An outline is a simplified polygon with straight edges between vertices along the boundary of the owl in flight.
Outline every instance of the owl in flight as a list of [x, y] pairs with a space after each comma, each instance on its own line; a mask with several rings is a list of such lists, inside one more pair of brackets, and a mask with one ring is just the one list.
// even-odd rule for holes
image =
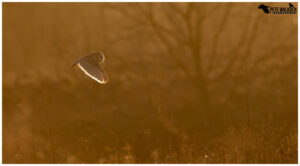
[[109, 80], [107, 75], [100, 65], [99, 63], [103, 62], [105, 59], [104, 54], [101, 52], [97, 51], [96, 53], [92, 53], [88, 55], [83, 57], [74, 63], [72, 66], [76, 66], [76, 65], [88, 76], [96, 81], [101, 84], [105, 84], [108, 83]]

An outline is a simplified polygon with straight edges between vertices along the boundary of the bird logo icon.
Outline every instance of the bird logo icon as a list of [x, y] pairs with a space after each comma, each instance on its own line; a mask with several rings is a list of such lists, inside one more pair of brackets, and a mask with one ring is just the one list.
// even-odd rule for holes
[[263, 4], [262, 4], [258, 6], [258, 8], [263, 10], [266, 14], [269, 14], [270, 12], [268, 8], [270, 7]]
[[108, 76], [107, 75], [100, 65], [105, 59], [105, 57], [103, 53], [99, 51], [97, 51], [97, 52], [89, 54], [76, 61], [72, 66], [77, 66], [88, 76], [94, 80], [101, 84], [105, 84], [109, 82]]
[[289, 3], [290, 8], [295, 8], [293, 4]]

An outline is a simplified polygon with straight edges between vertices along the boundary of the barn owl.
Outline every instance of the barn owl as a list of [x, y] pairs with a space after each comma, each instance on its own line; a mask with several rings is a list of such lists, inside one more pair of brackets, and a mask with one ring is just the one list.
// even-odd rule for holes
[[76, 65], [88, 76], [96, 81], [101, 84], [105, 84], [108, 83], [109, 80], [107, 75], [100, 65], [100, 63], [104, 61], [105, 59], [104, 54], [101, 52], [97, 51], [96, 53], [87, 54], [89, 55], [83, 57], [74, 63], [72, 66], [76, 66]]

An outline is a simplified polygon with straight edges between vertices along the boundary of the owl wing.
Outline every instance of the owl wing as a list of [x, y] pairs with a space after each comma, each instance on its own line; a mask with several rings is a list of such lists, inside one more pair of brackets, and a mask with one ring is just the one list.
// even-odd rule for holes
[[96, 81], [101, 84], [104, 84], [108, 82], [109, 80], [107, 75], [104, 70], [100, 67], [100, 65], [95, 62], [85, 59], [81, 59], [77, 64], [80, 69], [87, 75]]

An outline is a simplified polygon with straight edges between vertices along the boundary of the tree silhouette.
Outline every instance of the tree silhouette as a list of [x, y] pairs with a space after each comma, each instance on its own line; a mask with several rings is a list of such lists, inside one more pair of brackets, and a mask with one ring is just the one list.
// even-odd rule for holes
[[[238, 79], [232, 77], [232, 73], [241, 72], [246, 74], [252, 71], [254, 66], [248, 64], [248, 60], [255, 56], [256, 51], [254, 48], [255, 43], [263, 36], [259, 31], [260, 25], [264, 17], [251, 12], [251, 6], [240, 9], [234, 9], [235, 5], [231, 3], [224, 4], [216, 7], [209, 6], [205, 3], [188, 3], [184, 4], [176, 3], [143, 3], [124, 7], [120, 6], [112, 5], [109, 8], [122, 14], [135, 25], [144, 27], [144, 33], [152, 34], [158, 39], [157, 47], [163, 46], [163, 50], [177, 66], [185, 75], [188, 82], [197, 89], [199, 100], [202, 110], [206, 112], [207, 119], [212, 119], [213, 109], [213, 103], [218, 94], [217, 88], [212, 88], [212, 86], [221, 87], [228, 82], [232, 85], [228, 89], [228, 94], [225, 101], [230, 101], [231, 97], [236, 91]], [[230, 24], [235, 11], [240, 10], [247, 11], [248, 8], [249, 13], [245, 18], [246, 22], [241, 28], [239, 35], [234, 35], [235, 44], [230, 47], [228, 53], [222, 53], [223, 47], [219, 45], [224, 39], [227, 28]], [[280, 46], [284, 43], [279, 43], [278, 45], [264, 50], [263, 51], [266, 56], [256, 59], [255, 64], [260, 62], [263, 57], [267, 57], [270, 53], [282, 48]], [[206, 34], [203, 29], [209, 24], [214, 24], [215, 26], [211, 32]], [[207, 43], [207, 37], [211, 42], [210, 47], [206, 47]], [[213, 14], [218, 12], [219, 18], [213, 18]]]

